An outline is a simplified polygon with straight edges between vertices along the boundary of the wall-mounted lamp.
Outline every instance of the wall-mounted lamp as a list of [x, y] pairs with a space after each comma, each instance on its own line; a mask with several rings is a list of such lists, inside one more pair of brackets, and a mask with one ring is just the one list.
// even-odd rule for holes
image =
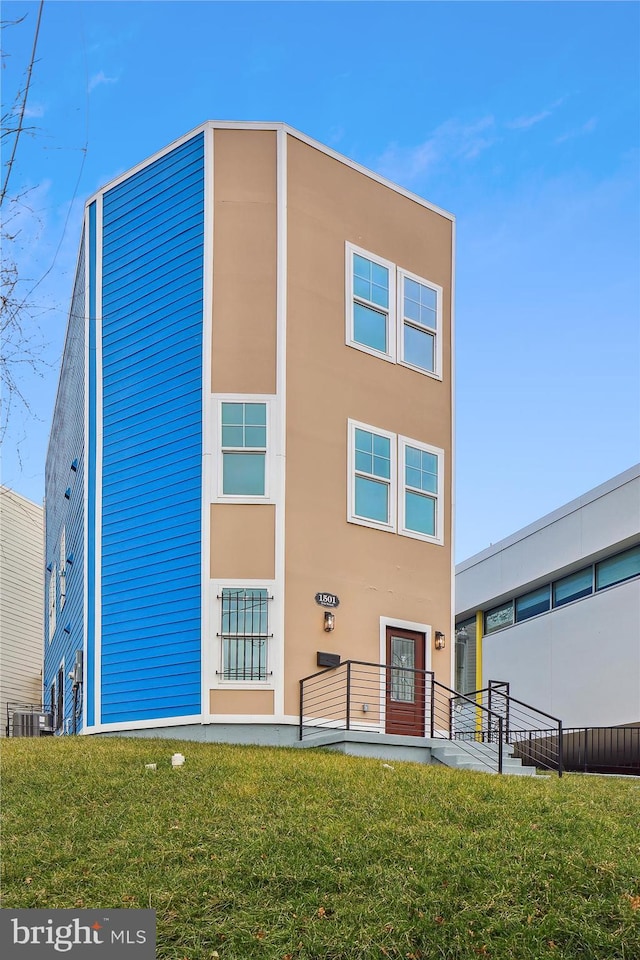
[[334, 630], [335, 626], [335, 615], [329, 611], [324, 611], [324, 623], [323, 628], [325, 632], [330, 632]]
[[441, 650], [445, 648], [446, 642], [445, 634], [440, 631], [435, 631], [435, 640], [434, 645], [436, 650]]
[[362, 706], [362, 712], [364, 713], [368, 713], [370, 708], [368, 703], [363, 703]]

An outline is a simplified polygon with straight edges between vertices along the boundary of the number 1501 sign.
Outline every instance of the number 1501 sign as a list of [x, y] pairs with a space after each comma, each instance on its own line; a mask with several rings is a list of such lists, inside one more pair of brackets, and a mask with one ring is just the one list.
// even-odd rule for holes
[[318, 592], [315, 596], [315, 600], [318, 605], [325, 607], [334, 608], [338, 606], [340, 601], [337, 595], [330, 593]]

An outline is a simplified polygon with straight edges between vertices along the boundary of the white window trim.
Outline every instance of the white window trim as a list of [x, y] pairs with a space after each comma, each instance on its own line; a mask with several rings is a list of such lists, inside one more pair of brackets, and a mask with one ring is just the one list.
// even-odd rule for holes
[[[435, 379], [442, 380], [442, 306], [443, 288], [438, 284], [398, 267], [397, 300], [397, 362], [417, 372]], [[428, 328], [419, 323], [404, 319], [404, 279], [412, 280], [433, 290], [436, 294], [436, 329]], [[434, 371], [430, 371], [409, 362], [404, 357], [404, 324], [418, 328], [434, 334]]]
[[52, 641], [53, 635], [55, 634], [57, 617], [57, 565], [54, 563], [51, 570], [49, 583], [48, 602], [48, 639], [49, 645]]
[[241, 690], [254, 690], [258, 689], [273, 690], [276, 684], [275, 636], [270, 636], [267, 642], [266, 678], [262, 680], [225, 680], [223, 674], [223, 648], [221, 632], [222, 626], [222, 589], [266, 589], [268, 597], [274, 598], [267, 601], [267, 634], [273, 633], [273, 606], [275, 602], [275, 580], [225, 579], [212, 582], [213, 614], [211, 620], [214, 629], [213, 644], [212, 671], [209, 683], [209, 689]]
[[[444, 450], [408, 437], [398, 436], [398, 449], [399, 475], [400, 479], [398, 485], [398, 531], [400, 535], [444, 546], [444, 498], [443, 493], [445, 488], [444, 481]], [[436, 504], [435, 514], [436, 528], [436, 535], [432, 536], [408, 529], [405, 522], [405, 494], [406, 488], [405, 475], [406, 447], [411, 447], [435, 455], [438, 462], [438, 490], [435, 496]]]
[[[345, 247], [346, 344], [356, 349], [392, 363], [396, 363], [396, 268], [395, 264], [371, 252], [358, 247], [347, 241]], [[387, 312], [387, 352], [379, 351], [355, 340], [354, 335], [354, 301], [360, 302], [382, 313], [384, 309], [379, 306], [355, 297], [353, 279], [353, 254], [359, 255], [386, 268], [389, 272], [389, 304]]]
[[[396, 503], [397, 491], [396, 476], [397, 472], [396, 461], [396, 434], [368, 424], [348, 419], [347, 458], [347, 489], [348, 493], [347, 516], [348, 522], [388, 532], [396, 532]], [[357, 428], [390, 439], [391, 475], [388, 482], [389, 490], [389, 523], [384, 523], [368, 518], [358, 516], [355, 512], [355, 481], [356, 477], [355, 460], [355, 432]], [[386, 482], [382, 477], [379, 482]]]
[[63, 611], [66, 601], [66, 528], [63, 526], [60, 539], [59, 576], [59, 610]]
[[[259, 394], [215, 394], [212, 398], [214, 409], [210, 422], [214, 425], [214, 445], [215, 455], [213, 502], [246, 504], [265, 503], [275, 503], [277, 487], [275, 445], [275, 439], [277, 435], [276, 412], [276, 396]], [[266, 440], [265, 465], [265, 494], [258, 496], [223, 494], [222, 422], [222, 406], [224, 402], [239, 403], [266, 403]]]

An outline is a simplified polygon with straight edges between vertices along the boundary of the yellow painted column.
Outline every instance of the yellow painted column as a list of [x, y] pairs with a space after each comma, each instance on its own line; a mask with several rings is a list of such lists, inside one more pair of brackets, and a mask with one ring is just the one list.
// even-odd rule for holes
[[[482, 690], [483, 680], [482, 655], [483, 621], [483, 611], [476, 611], [475, 633], [476, 653], [476, 669], [475, 686], [478, 691]], [[476, 709], [476, 738], [481, 740], [481, 732], [483, 728], [483, 711]], [[482, 704], [482, 693], [476, 693], [476, 699], [479, 704]]]
[[475, 635], [476, 651], [476, 672], [475, 685], [477, 690], [481, 689], [483, 685], [482, 645], [483, 631], [483, 611], [476, 611]]

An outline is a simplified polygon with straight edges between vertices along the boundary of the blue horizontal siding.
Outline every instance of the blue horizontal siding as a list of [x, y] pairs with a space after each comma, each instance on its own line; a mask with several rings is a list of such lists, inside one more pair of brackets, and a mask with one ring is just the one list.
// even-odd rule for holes
[[[84, 485], [86, 464], [84, 447], [85, 339], [86, 286], [85, 282], [86, 242], [82, 235], [75, 280], [46, 464], [45, 517], [45, 564], [53, 567], [46, 573], [45, 598], [49, 596], [49, 583], [55, 569], [57, 614], [55, 631], [49, 637], [47, 607], [45, 602], [45, 638], [43, 675], [44, 703], [48, 708], [51, 684], [56, 683], [60, 663], [64, 660], [64, 678], [62, 731], [73, 731], [73, 692], [68, 673], [72, 669], [76, 653], [84, 648]], [[65, 569], [66, 598], [61, 610], [60, 572]], [[63, 528], [65, 532], [65, 556], [60, 555], [61, 537]], [[82, 716], [78, 716], [76, 726], [78, 732], [82, 727]], [[91, 681], [85, 665], [85, 683]], [[73, 563], [66, 562], [73, 554]]]
[[201, 134], [127, 179], [105, 195], [103, 217], [103, 462], [101, 718], [104, 723], [179, 717], [201, 713], [201, 538], [203, 234], [204, 205], [203, 140]]

